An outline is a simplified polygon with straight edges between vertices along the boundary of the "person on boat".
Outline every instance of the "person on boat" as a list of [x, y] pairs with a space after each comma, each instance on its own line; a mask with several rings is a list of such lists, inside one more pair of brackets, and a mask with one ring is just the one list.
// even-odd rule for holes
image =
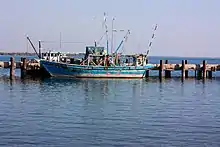
[[106, 62], [105, 62], [107, 67], [110, 66], [109, 57], [109, 55], [106, 55]]
[[105, 50], [103, 50], [103, 55], [107, 55], [107, 51]]
[[133, 56], [133, 65], [136, 66], [136, 58], [137, 57]]
[[121, 65], [120, 60], [120, 58], [118, 58], [118, 65], [120, 66]]
[[126, 66], [129, 62], [128, 58], [127, 57], [125, 62], [126, 64]]

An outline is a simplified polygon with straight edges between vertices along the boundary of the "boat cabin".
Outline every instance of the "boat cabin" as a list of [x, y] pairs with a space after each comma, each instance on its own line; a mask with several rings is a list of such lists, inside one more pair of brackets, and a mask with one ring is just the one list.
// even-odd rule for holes
[[112, 66], [122, 66], [120, 65], [127, 66], [146, 66], [147, 56], [142, 54], [132, 55], [125, 55], [125, 56], [118, 53], [114, 53], [114, 54], [107, 55], [106, 51], [104, 47], [91, 46], [87, 46], [86, 49], [86, 53], [84, 57], [83, 62], [82, 61], [81, 65], [91, 65]]
[[104, 47], [91, 46], [87, 46], [86, 48], [86, 52], [85, 57], [86, 59], [89, 55], [96, 56], [101, 56], [106, 55], [106, 52]]

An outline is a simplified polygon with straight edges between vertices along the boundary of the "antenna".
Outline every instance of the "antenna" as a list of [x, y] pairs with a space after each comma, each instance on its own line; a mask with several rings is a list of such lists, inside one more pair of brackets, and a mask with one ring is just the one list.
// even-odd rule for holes
[[61, 31], [60, 33], [60, 50], [61, 48]]
[[153, 40], [155, 36], [155, 33], [157, 29], [157, 24], [156, 24], [153, 31], [153, 35], [152, 35], [150, 43], [149, 43], [147, 52], [146, 56], [148, 56], [150, 50], [152, 45]]

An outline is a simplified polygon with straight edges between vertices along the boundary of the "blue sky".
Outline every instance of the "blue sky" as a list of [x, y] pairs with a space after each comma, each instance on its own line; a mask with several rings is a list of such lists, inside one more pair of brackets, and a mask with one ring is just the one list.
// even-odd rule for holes
[[[111, 18], [115, 17], [114, 25], [115, 29], [130, 29], [131, 31], [127, 41], [124, 45], [123, 53], [140, 53], [146, 51], [152, 32], [153, 25], [157, 23], [158, 27], [150, 54], [156, 56], [187, 56], [192, 57], [196, 56], [200, 57], [204, 56], [211, 57], [220, 57], [220, 5], [220, 1], [218, 0], [133, 0], [57, 0], [1, 0], [0, 11], [0, 51], [6, 51], [11, 52], [16, 51], [23, 52], [27, 50], [27, 42], [25, 36], [28, 34], [36, 45], [38, 40], [58, 41], [53, 44], [46, 43], [42, 44], [44, 48], [59, 49], [59, 35], [62, 31], [62, 41], [84, 42], [79, 44], [62, 44], [62, 51], [75, 52], [84, 52], [86, 45], [92, 45], [95, 40], [99, 40], [103, 33], [102, 23], [104, 11], [108, 14], [108, 20], [109, 29], [111, 29]], [[125, 33], [114, 33], [114, 49], [118, 45]], [[32, 51], [30, 45], [28, 50]]]

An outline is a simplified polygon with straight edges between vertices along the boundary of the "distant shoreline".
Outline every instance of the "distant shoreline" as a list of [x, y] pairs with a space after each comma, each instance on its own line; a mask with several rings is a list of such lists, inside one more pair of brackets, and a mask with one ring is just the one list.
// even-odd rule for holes
[[[159, 55], [157, 56], [148, 56], [150, 57], [163, 58], [167, 59], [171, 58], [175, 58], [190, 59], [220, 59], [220, 57], [192, 57], [176, 56], [163, 56]], [[36, 53], [19, 52], [7, 52], [9, 53], [5, 52], [0, 52], [0, 57], [1, 55], [5, 56], [3, 55], [8, 56], [36, 56]], [[82, 55], [86, 54], [84, 53], [66, 53], [67, 56]]]
[[[37, 56], [36, 53], [29, 53], [25, 52], [27, 53], [23, 52], [9, 52], [11, 53], [4, 52], [0, 52], [0, 55], [7, 56]], [[84, 53], [82, 53], [66, 53], [67, 56], [80, 55]]]

